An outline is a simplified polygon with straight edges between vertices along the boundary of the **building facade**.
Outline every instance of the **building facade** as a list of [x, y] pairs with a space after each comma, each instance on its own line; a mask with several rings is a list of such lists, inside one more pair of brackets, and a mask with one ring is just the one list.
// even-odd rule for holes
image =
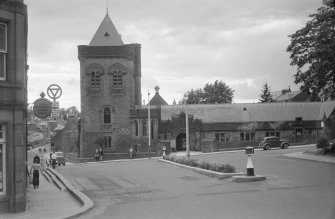
[[141, 48], [140, 44], [124, 44], [112, 21], [107, 13], [89, 45], [82, 45], [78, 46], [78, 56], [80, 63], [81, 95], [80, 148], [80, 157], [92, 157], [97, 146], [103, 141], [105, 142], [106, 150], [110, 152], [115, 152], [117, 151], [126, 152], [132, 144], [131, 131], [130, 110], [135, 108], [136, 105], [141, 105]]
[[27, 82], [27, 9], [22, 0], [2, 0], [0, 3], [0, 212], [17, 212], [26, 210], [26, 128]]

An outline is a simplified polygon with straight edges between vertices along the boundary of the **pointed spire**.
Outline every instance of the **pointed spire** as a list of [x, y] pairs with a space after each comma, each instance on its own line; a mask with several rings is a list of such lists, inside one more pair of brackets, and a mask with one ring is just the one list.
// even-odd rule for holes
[[90, 43], [89, 46], [119, 46], [124, 45], [120, 35], [117, 31], [112, 21], [109, 16], [108, 11], [108, 5], [107, 7], [107, 12], [104, 18], [95, 34]]

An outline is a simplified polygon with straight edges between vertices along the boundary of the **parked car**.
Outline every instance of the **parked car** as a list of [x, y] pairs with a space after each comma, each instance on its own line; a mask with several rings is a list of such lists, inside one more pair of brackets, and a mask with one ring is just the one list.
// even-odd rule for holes
[[56, 161], [57, 159], [57, 164], [60, 166], [61, 165], [65, 166], [65, 160], [64, 153], [62, 152], [55, 152], [56, 156], [57, 156]]
[[289, 145], [289, 143], [284, 139], [279, 139], [279, 138], [275, 136], [270, 136], [272, 137], [266, 137], [259, 143], [259, 147], [265, 149], [263, 150], [268, 150], [275, 147], [279, 147], [283, 149], [287, 149]]
[[[65, 160], [64, 153], [62, 152], [55, 152], [56, 156], [56, 163], [59, 167], [61, 165], [65, 166]], [[47, 166], [51, 165], [50, 158], [50, 156], [49, 156], [46, 161]]]

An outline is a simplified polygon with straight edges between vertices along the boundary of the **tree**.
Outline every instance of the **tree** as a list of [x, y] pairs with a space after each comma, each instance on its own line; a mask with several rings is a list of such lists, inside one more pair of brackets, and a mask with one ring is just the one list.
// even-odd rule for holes
[[[209, 104], [218, 103], [231, 103], [233, 98], [234, 90], [233, 90], [227, 86], [224, 82], [216, 80], [213, 84], [207, 83], [204, 87], [203, 89], [200, 89], [188, 91], [184, 94], [184, 97], [187, 97], [187, 104], [195, 104], [204, 103], [204, 104], [211, 103]], [[179, 101], [180, 104], [183, 101]]]
[[263, 90], [261, 92], [259, 101], [262, 102], [272, 102], [274, 101], [272, 96], [271, 93], [271, 88], [266, 82], [263, 87]]
[[274, 135], [276, 135], [277, 130], [281, 128], [284, 124], [286, 122], [282, 121], [275, 121], [277, 122], [273, 122], [271, 123], [270, 121], [269, 125], [274, 131]]
[[291, 53], [290, 56], [292, 66], [297, 66], [297, 73], [294, 75], [296, 84], [302, 83], [301, 90], [305, 91], [315, 96], [320, 93], [324, 94], [323, 98], [329, 97], [333, 99], [335, 98], [335, 21], [335, 0], [323, 0], [324, 6], [318, 9], [317, 13], [308, 16], [312, 18], [310, 21], [308, 21], [305, 27], [297, 31], [293, 34], [289, 36], [291, 39], [291, 43], [286, 50]]

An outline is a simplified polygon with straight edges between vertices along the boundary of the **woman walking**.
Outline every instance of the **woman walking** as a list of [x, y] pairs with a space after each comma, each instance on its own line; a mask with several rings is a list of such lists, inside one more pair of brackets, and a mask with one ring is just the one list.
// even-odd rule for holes
[[30, 175], [31, 175], [33, 171], [33, 183], [34, 189], [39, 187], [39, 171], [41, 171], [40, 164], [37, 163], [37, 161], [33, 161], [33, 163], [30, 169]]

